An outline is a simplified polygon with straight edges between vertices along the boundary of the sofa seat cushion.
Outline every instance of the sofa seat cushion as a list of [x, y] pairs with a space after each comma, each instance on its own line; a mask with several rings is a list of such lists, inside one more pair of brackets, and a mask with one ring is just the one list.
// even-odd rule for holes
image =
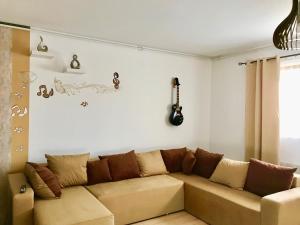
[[[261, 197], [245, 191], [236, 190], [226, 186], [212, 182], [202, 177], [195, 175], [187, 175], [180, 173], [174, 173], [169, 175], [185, 182], [185, 207], [186, 211], [210, 224], [217, 225], [260, 225]], [[216, 216], [216, 212], [218, 212], [218, 216]]]
[[37, 225], [93, 225], [97, 224], [106, 225], [114, 225], [114, 219], [112, 213], [101, 203], [82, 186], [76, 186], [78, 187], [73, 187], [62, 189], [62, 194], [60, 199], [48, 200], [36, 199], [34, 205], [34, 224]]
[[130, 179], [121, 181], [97, 184], [91, 186], [87, 186], [87, 189], [95, 196], [113, 213], [116, 225], [127, 224], [144, 220], [184, 209], [184, 195], [183, 182], [167, 175], [159, 175], [155, 176]]

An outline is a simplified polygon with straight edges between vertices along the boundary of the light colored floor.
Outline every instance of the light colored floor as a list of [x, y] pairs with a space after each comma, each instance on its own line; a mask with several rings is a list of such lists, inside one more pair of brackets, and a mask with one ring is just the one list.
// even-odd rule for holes
[[145, 221], [133, 224], [134, 225], [209, 225], [189, 214], [187, 212], [181, 211], [182, 212], [175, 213], [160, 217]]

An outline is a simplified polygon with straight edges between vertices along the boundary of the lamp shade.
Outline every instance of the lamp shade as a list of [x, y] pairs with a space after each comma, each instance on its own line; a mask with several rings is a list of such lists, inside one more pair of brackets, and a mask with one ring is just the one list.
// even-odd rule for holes
[[284, 50], [300, 50], [300, 32], [300, 26], [300, 16], [299, 9], [300, 9], [298, 0], [293, 0], [293, 4], [292, 9], [290, 13], [278, 26], [275, 30], [273, 36], [273, 42], [276, 48]]

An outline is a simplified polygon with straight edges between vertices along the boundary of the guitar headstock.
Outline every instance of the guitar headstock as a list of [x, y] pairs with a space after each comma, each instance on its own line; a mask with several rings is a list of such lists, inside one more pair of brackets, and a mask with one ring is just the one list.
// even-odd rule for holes
[[174, 87], [177, 86], [179, 86], [180, 85], [179, 80], [176, 76], [174, 79]]

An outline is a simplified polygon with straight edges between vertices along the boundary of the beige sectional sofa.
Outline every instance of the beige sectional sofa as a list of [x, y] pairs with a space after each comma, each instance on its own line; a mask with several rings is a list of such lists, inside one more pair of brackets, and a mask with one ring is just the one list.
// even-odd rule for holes
[[[182, 210], [186, 211], [212, 225], [300, 225], [300, 178], [297, 174], [294, 180], [293, 189], [266, 196], [262, 198], [245, 191], [236, 190], [220, 184], [215, 183], [196, 175], [187, 175], [180, 173], [175, 173], [167, 175], [160, 175], [98, 184], [84, 187], [80, 186], [64, 188], [61, 199], [49, 200], [36, 199], [33, 192], [22, 173], [8, 175], [12, 194], [13, 212], [13, 225], [114, 225], [127, 224]], [[19, 194], [20, 186], [26, 183], [27, 187], [26, 193]]]

